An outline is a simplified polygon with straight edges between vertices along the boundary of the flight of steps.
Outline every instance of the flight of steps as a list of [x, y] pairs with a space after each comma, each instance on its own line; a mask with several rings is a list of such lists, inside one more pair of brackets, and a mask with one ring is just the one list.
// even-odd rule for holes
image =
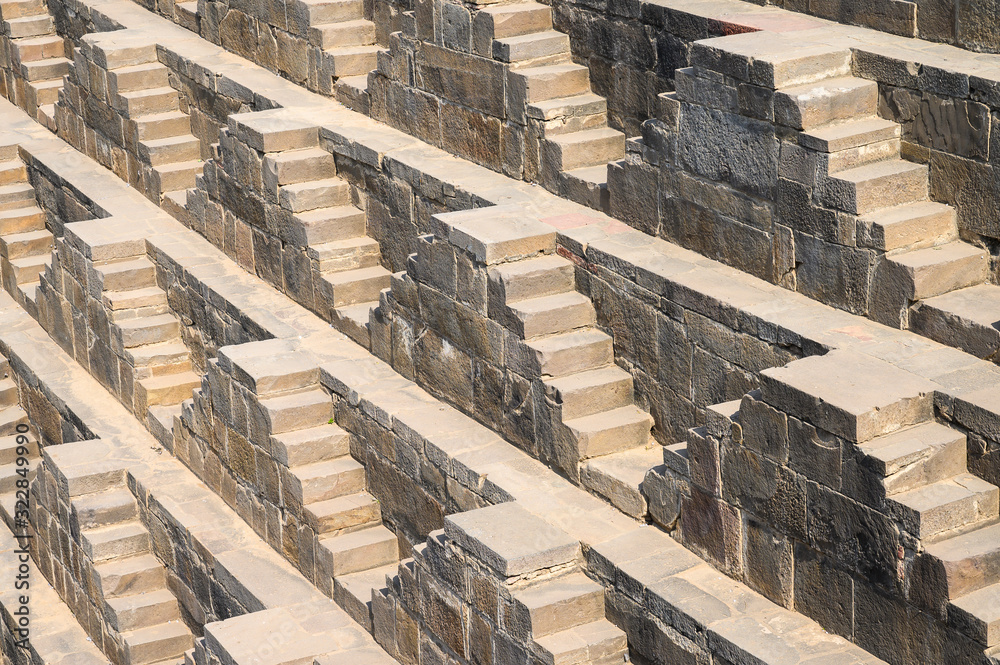
[[[377, 67], [377, 52], [382, 48], [376, 44], [376, 26], [373, 22], [364, 18], [364, 2], [360, 0], [322, 0], [318, 2], [304, 2], [309, 18], [307, 39], [312, 47], [320, 49], [322, 61], [321, 74], [331, 78], [334, 96], [348, 107], [367, 114], [368, 103], [367, 86], [368, 73]], [[325, 89], [326, 81], [319, 88]]]
[[34, 189], [29, 185], [26, 167], [17, 156], [16, 146], [0, 148], [0, 227], [0, 272], [4, 288], [30, 313], [34, 316], [36, 312], [36, 293], [40, 276], [51, 263], [52, 249], [54, 241], [53, 234], [46, 228], [46, 214], [37, 206]]
[[989, 256], [984, 250], [959, 240], [955, 209], [929, 200], [928, 184], [929, 166], [911, 162], [901, 158], [900, 125], [878, 117], [878, 84], [837, 71], [834, 76], [816, 82], [779, 89], [775, 94], [775, 115], [783, 123], [799, 130], [798, 144], [818, 157], [817, 200], [822, 206], [858, 217], [858, 245], [870, 247], [881, 253], [872, 280], [872, 301], [868, 316], [896, 328], [910, 328], [912, 310], [919, 310], [924, 302], [949, 303], [948, 294], [986, 282]]
[[534, 657], [546, 665], [578, 664], [595, 665], [618, 665], [627, 662], [627, 635], [605, 618], [604, 587], [578, 572], [530, 584], [526, 587], [513, 593], [513, 612], [517, 619], [529, 627]]
[[474, 38], [484, 42], [474, 44], [475, 49], [510, 67], [508, 86], [524, 97], [530, 145], [537, 140], [538, 181], [549, 190], [593, 208], [607, 210], [607, 164], [625, 157], [625, 136], [607, 125], [607, 100], [593, 93], [590, 86], [589, 68], [572, 62], [569, 36], [553, 29], [550, 6], [531, 1], [491, 5], [479, 9], [473, 20], [487, 28]]
[[334, 156], [318, 146], [270, 153], [264, 157], [265, 170], [274, 179], [269, 187], [276, 187], [282, 221], [280, 233], [283, 243], [304, 249], [312, 265], [316, 309], [325, 319], [332, 319], [339, 329], [366, 347], [370, 344], [368, 324], [371, 310], [378, 306], [380, 292], [390, 286], [391, 273], [381, 265], [380, 243], [367, 235], [366, 214], [353, 204], [350, 184], [338, 177]]
[[[34, 479], [40, 459], [38, 439], [19, 403], [18, 387], [11, 374], [8, 360], [0, 355], [0, 514], [9, 529], [16, 533], [22, 532], [22, 528], [16, 526], [14, 520], [17, 500], [17, 480], [22, 479], [30, 481]], [[18, 458], [23, 456], [28, 462], [27, 466], [17, 464]], [[26, 504], [18, 509], [26, 510]]]
[[145, 421], [159, 438], [171, 437], [174, 416], [180, 414], [181, 402], [191, 398], [193, 390], [201, 386], [201, 377], [192, 371], [191, 354], [181, 338], [181, 322], [168, 305], [166, 292], [157, 285], [155, 266], [143, 255], [94, 265], [94, 269], [103, 282], [102, 301], [110, 326], [112, 351], [124, 359], [134, 372], [133, 404], [126, 404], [140, 420]]
[[137, 501], [125, 486], [115, 486], [72, 497], [72, 511], [78, 524], [83, 554], [87, 559], [98, 606], [103, 612], [103, 622], [116, 641], [122, 645], [126, 661], [131, 665], [163, 664], [176, 665], [184, 661], [184, 653], [194, 646], [194, 636], [182, 618], [178, 600], [168, 588], [165, 568], [152, 552], [150, 534], [140, 520]]
[[572, 478], [579, 478], [585, 487], [604, 496], [624, 512], [640, 517], [646, 512], [638, 487], [649, 468], [660, 463], [661, 447], [651, 438], [652, 417], [633, 403], [633, 377], [614, 363], [613, 339], [596, 327], [596, 310], [588, 297], [575, 290], [575, 264], [557, 255], [545, 255], [491, 267], [489, 274], [491, 289], [488, 313], [522, 340], [524, 355], [535, 359], [532, 379], [542, 383], [553, 423], [557, 450], [549, 452], [549, 457]]
[[200, 141], [192, 135], [190, 117], [181, 110], [179, 93], [169, 85], [169, 69], [156, 61], [108, 70], [109, 92], [113, 105], [128, 118], [127, 127], [134, 128], [137, 157], [143, 165], [146, 196], [158, 204], [186, 206], [187, 189], [194, 187], [196, 177], [202, 173], [203, 168]]
[[55, 118], [54, 105], [63, 86], [63, 76], [69, 72], [71, 62], [66, 56], [64, 40], [57, 33], [52, 19], [43, 0], [5, 0], [0, 3], [0, 11], [4, 24], [4, 34], [9, 38], [11, 66], [16, 80], [16, 98], [11, 99], [31, 116], [55, 132]]

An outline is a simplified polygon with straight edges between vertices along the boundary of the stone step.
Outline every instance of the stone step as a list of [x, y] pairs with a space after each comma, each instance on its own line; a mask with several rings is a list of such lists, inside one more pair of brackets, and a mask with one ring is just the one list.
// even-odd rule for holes
[[302, 247], [321, 244], [365, 236], [367, 228], [365, 213], [351, 205], [321, 208], [294, 214], [290, 226], [278, 231], [287, 242]]
[[17, 384], [12, 378], [8, 377], [0, 380], [0, 407], [6, 407], [17, 404], [19, 401]]
[[381, 264], [381, 253], [378, 241], [368, 236], [357, 236], [357, 237], [310, 246], [307, 250], [307, 254], [318, 263], [320, 273], [337, 272], [373, 267]]
[[55, 133], [58, 129], [55, 123], [55, 104], [46, 104], [37, 107], [35, 120], [40, 124]]
[[545, 156], [556, 171], [569, 171], [585, 167], [600, 165], [619, 160], [625, 155], [625, 137], [620, 131], [605, 127], [606, 128], [591, 129], [546, 137]]
[[191, 131], [190, 117], [178, 109], [164, 112], [146, 115], [133, 120], [137, 140], [152, 140], [187, 134]]
[[185, 189], [162, 193], [161, 208], [186, 225], [192, 222], [186, 221], [190, 216], [187, 207], [188, 194], [192, 189]]
[[194, 0], [186, 2], [179, 2], [174, 4], [174, 14], [175, 22], [185, 28], [194, 32], [199, 32], [198, 23], [198, 3]]
[[966, 439], [964, 434], [945, 425], [935, 422], [928, 422], [875, 438], [858, 446], [864, 456], [863, 465], [879, 477], [887, 495], [902, 492], [947, 479], [960, 474], [967, 470]]
[[381, 514], [379, 501], [366, 492], [358, 492], [311, 503], [303, 506], [303, 520], [317, 533], [322, 534], [355, 529], [369, 525], [381, 523]]
[[16, 208], [0, 211], [0, 237], [15, 233], [22, 233], [31, 231], [44, 230], [46, 217], [44, 212], [36, 206], [21, 208]]
[[956, 241], [933, 247], [894, 254], [885, 256], [886, 272], [892, 276], [892, 283], [908, 300], [921, 300], [985, 282], [988, 276], [988, 254], [984, 250], [961, 241]]
[[59, 56], [45, 59], [26, 62], [22, 62], [21, 67], [21, 73], [24, 78], [29, 81], [37, 81], [59, 79], [70, 72], [71, 61], [64, 57]]
[[118, 558], [97, 564], [93, 567], [94, 581], [103, 594], [105, 599], [149, 592], [163, 588], [166, 584], [165, 568], [154, 555], [146, 553], [135, 556]]
[[827, 153], [834, 153], [901, 138], [901, 126], [893, 121], [875, 116], [851, 119], [813, 128], [802, 133], [798, 137], [799, 144], [810, 149]]
[[[607, 100], [603, 97], [588, 91], [570, 96], [552, 98], [529, 104], [526, 110], [528, 118], [544, 121], [566, 120], [572, 118], [585, 118], [591, 116], [606, 116], [607, 110]], [[547, 126], [546, 136], [569, 132], [553, 126]]]
[[0, 163], [0, 185], [8, 185], [18, 183], [23, 183], [27, 181], [27, 172], [24, 163], [17, 159], [12, 159]]
[[0, 237], [0, 255], [10, 259], [22, 258], [28, 256], [49, 255], [52, 250], [54, 237], [47, 229], [31, 231], [22, 233], [8, 234]]
[[348, 455], [341, 457], [291, 468], [289, 474], [289, 486], [283, 489], [294, 496], [300, 504], [307, 505], [351, 494], [355, 494], [365, 490], [366, 477], [364, 467]]
[[877, 114], [878, 84], [873, 81], [848, 76], [825, 79], [818, 82], [784, 88], [774, 91], [774, 110], [776, 122], [800, 130], [809, 130], [836, 122], [871, 117]]
[[595, 325], [596, 321], [596, 313], [589, 298], [576, 291], [566, 292], [518, 301], [508, 305], [511, 315], [508, 326], [523, 339], [528, 339], [562, 333]]
[[150, 551], [150, 541], [149, 534], [139, 521], [129, 521], [112, 525], [92, 528], [81, 531], [81, 543], [87, 556], [95, 563], [106, 560], [145, 554]]
[[335, 308], [332, 315], [334, 326], [341, 332], [366, 349], [370, 349], [370, 317], [372, 311], [380, 305], [379, 300]]
[[25, 479], [32, 480], [36, 477], [37, 470], [41, 462], [41, 458], [27, 458], [28, 462], [27, 465], [19, 465], [15, 463], [0, 466], [0, 494], [4, 494], [15, 492], [17, 488], [17, 481]]
[[518, 620], [523, 621], [523, 625], [530, 626], [531, 635], [534, 640], [604, 619], [604, 588], [582, 573], [574, 573], [542, 582], [514, 592], [514, 613]]
[[968, 473], [963, 473], [949, 479], [936, 482], [892, 495], [890, 499], [898, 505], [892, 512], [896, 513], [907, 530], [916, 537], [924, 540], [931, 539], [942, 533], [997, 518], [1000, 513], [1000, 488]]
[[857, 215], [866, 215], [882, 208], [890, 208], [926, 200], [928, 193], [928, 170], [926, 166], [899, 159], [890, 159], [838, 172], [827, 180], [820, 194], [821, 201], [826, 205]]
[[[0, 186], [0, 213], [18, 210], [24, 210], [27, 208], [33, 208], [41, 214], [41, 210], [35, 207], [35, 195], [33, 187], [29, 184], [25, 182]], [[0, 234], [7, 233], [3, 229], [2, 223], [3, 216], [0, 214]], [[44, 228], [44, 217], [42, 217], [42, 225]]]
[[34, 283], [39, 281], [39, 277], [48, 267], [51, 263], [51, 253], [31, 256], [26, 256], [15, 259], [9, 261], [15, 280], [18, 285]]
[[545, 338], [530, 340], [519, 349], [525, 357], [521, 360], [528, 365], [527, 369], [531, 376], [547, 376], [558, 377], [585, 371], [613, 363], [613, 341], [610, 336], [595, 328], [590, 328]]
[[332, 398], [320, 388], [268, 398], [259, 402], [263, 415], [267, 418], [272, 436], [300, 430], [313, 428], [332, 422]]
[[201, 159], [200, 140], [189, 134], [157, 139], [144, 140], [139, 143], [139, 157], [153, 166], [161, 166], [171, 163], [196, 161]]
[[375, 23], [364, 19], [353, 20], [310, 26], [308, 35], [309, 43], [322, 49], [327, 49], [333, 47], [341, 47], [371, 45], [375, 43], [376, 37]]
[[124, 357], [134, 368], [150, 368], [154, 376], [160, 375], [180, 373], [191, 369], [190, 352], [180, 339], [171, 341], [149, 344], [132, 348], [124, 349]]
[[367, 302], [377, 301], [382, 290], [390, 287], [391, 273], [381, 266], [363, 268], [334, 273], [326, 273], [322, 275], [323, 286], [321, 287], [330, 304], [336, 308]]
[[185, 651], [192, 648], [194, 644], [193, 636], [181, 620], [129, 631], [121, 635], [128, 651], [130, 665], [148, 665], [171, 658], [180, 659]]
[[150, 432], [163, 447], [168, 450], [173, 443], [173, 432], [176, 418], [181, 418], [183, 409], [182, 404], [152, 406], [147, 408], [145, 422]]
[[111, 97], [112, 106], [117, 110], [124, 113], [129, 118], [136, 118], [149, 115], [166, 113], [179, 110], [179, 96], [176, 90], [167, 86], [145, 89], [119, 93]]
[[108, 72], [108, 89], [111, 94], [169, 87], [169, 68], [157, 62], [148, 62], [114, 69]]
[[589, 459], [580, 466], [581, 483], [586, 488], [610, 501], [613, 505], [624, 513], [638, 520], [644, 520], [647, 512], [647, 502], [641, 486], [650, 470], [663, 464], [664, 448], [654, 442], [646, 446]]
[[201, 386], [201, 377], [190, 371], [155, 376], [137, 381], [135, 385], [136, 402], [143, 407], [140, 412], [144, 414], [147, 407], [154, 406], [166, 406], [178, 404], [191, 398], [193, 390]]
[[[0, 465], [15, 464], [18, 457], [18, 449], [23, 448], [22, 452], [27, 452], [26, 457], [38, 457], [40, 453], [36, 437], [31, 432], [0, 437]], [[20, 437], [24, 437], [21, 443], [17, 442]]]
[[[63, 89], [63, 78], [36, 81], [32, 81], [28, 84], [34, 92], [36, 104], [39, 108], [41, 112], [45, 106], [54, 105], [58, 100], [59, 91]], [[51, 117], [54, 117], [54, 112], [50, 113], [47, 109], [45, 112]]]
[[353, 110], [368, 116], [369, 114], [368, 73], [356, 76], [341, 76], [334, 82], [334, 97], [342, 104]]
[[473, 38], [477, 53], [489, 56], [491, 52], [489, 47], [492, 40], [514, 37], [544, 32], [552, 30], [551, 8], [543, 4], [531, 1], [488, 6], [475, 13], [473, 21]]
[[921, 201], [890, 208], [882, 208], [861, 217], [858, 230], [859, 241], [857, 244], [888, 252], [903, 249], [917, 249], [935, 245], [957, 238], [957, 211], [950, 206], [930, 201]]
[[957, 626], [962, 632], [986, 647], [991, 647], [1000, 644], [1000, 584], [993, 584], [952, 600], [947, 611], [950, 626]]
[[204, 165], [202, 161], [198, 160], [186, 161], [154, 166], [153, 171], [158, 185], [157, 189], [161, 193], [192, 188], [196, 186], [196, 177], [202, 174]]
[[[146, 310], [167, 307], [167, 293], [157, 286], [150, 286], [124, 291], [104, 291], [102, 295], [102, 302], [106, 308], [115, 312], [133, 310]], [[164, 311], [159, 311], [155, 314], [167, 313]]]
[[926, 554], [939, 561], [943, 569], [949, 598], [954, 599], [990, 585], [1000, 583], [1000, 524], [994, 524], [926, 545]]
[[296, 213], [323, 208], [328, 208], [349, 205], [351, 201], [351, 187], [345, 180], [337, 177], [323, 179], [284, 185], [280, 187], [278, 193], [280, 205], [287, 210]]
[[[570, 62], [558, 64], [533, 67], [526, 67], [511, 71], [510, 75], [513, 85], [519, 85], [524, 91], [520, 93], [528, 104], [537, 103], [552, 99], [570, 97], [581, 95], [590, 91], [590, 83], [589, 68], [575, 63]], [[520, 5], [500, 5], [496, 7], [511, 7]], [[546, 6], [546, 12], [550, 11]]]
[[534, 641], [540, 651], [540, 662], [544, 665], [566, 665], [576, 663], [586, 663], [590, 665], [616, 665], [627, 661], [626, 655], [628, 650], [626, 633], [604, 618], [586, 624], [538, 638]]
[[645, 446], [648, 442], [653, 422], [652, 416], [633, 405], [629, 405], [579, 418], [562, 421], [576, 439], [581, 460]]
[[172, 313], [124, 320], [115, 323], [123, 347], [129, 349], [145, 345], [178, 341], [180, 337], [180, 322]]
[[373, 527], [350, 532], [321, 537], [319, 541], [320, 549], [318, 556], [324, 557], [334, 578], [396, 563], [399, 559], [397, 536], [383, 525]]
[[571, 200], [594, 209], [608, 212], [610, 205], [610, 198], [607, 184], [608, 176], [608, 164], [601, 164], [596, 166], [579, 168], [560, 173], [560, 195]]
[[398, 572], [398, 563], [394, 562], [389, 564], [368, 570], [336, 577], [334, 583], [334, 601], [355, 621], [369, 632], [373, 631], [372, 602], [372, 592], [387, 588], [386, 576], [395, 576]]
[[4, 20], [5, 32], [11, 39], [16, 39], [34, 37], [55, 34], [55, 28], [51, 16], [47, 13], [32, 15]]
[[19, 405], [13, 405], [5, 408], [0, 408], [0, 436], [13, 436], [17, 434], [19, 425], [29, 425], [27, 415]]
[[282, 186], [334, 178], [337, 174], [336, 164], [332, 154], [319, 147], [313, 147], [266, 154], [263, 161], [265, 182], [276, 190]]
[[314, 26], [363, 19], [363, 3], [359, 0], [298, 0], [305, 7], [308, 13], [309, 21], [309, 26]]
[[140, 257], [129, 259], [94, 265], [94, 270], [101, 275], [103, 291], [125, 291], [156, 286], [156, 272], [154, 264], [145, 257]]
[[[11, 43], [18, 62], [23, 63], [58, 57], [65, 57], [65, 43], [62, 37], [56, 34], [42, 36], [17, 40]], [[3, 4], [2, 14], [7, 18], [12, 18], [7, 13], [7, 4]], [[39, 13], [46, 13], [44, 9]]]
[[538, 32], [493, 40], [492, 53], [494, 59], [507, 63], [552, 63], [569, 59], [570, 43], [568, 35], [554, 30], [547, 30]]
[[13, 19], [39, 15], [48, 13], [44, 0], [4, 0], [0, 5], [0, 12], [5, 19]]
[[141, 629], [172, 621], [179, 621], [181, 617], [177, 600], [166, 587], [138, 594], [118, 596], [105, 600], [105, 617], [109, 625], [119, 632]]
[[138, 519], [138, 505], [134, 496], [127, 488], [113, 488], [107, 490], [83, 495], [74, 499], [72, 507], [78, 526], [82, 530], [91, 529], [131, 521]]
[[489, 269], [490, 291], [491, 306], [499, 306], [533, 298], [559, 294], [572, 291], [575, 287], [575, 268], [573, 262], [556, 255], [546, 255], [539, 257], [497, 265]]
[[922, 300], [910, 310], [910, 326], [913, 331], [936, 341], [962, 350], [977, 357], [997, 361], [1000, 350], [1000, 287], [992, 284], [980, 284]]
[[349, 453], [350, 434], [335, 424], [325, 423], [318, 426], [305, 429], [301, 429], [272, 436], [270, 440], [270, 455], [283, 466], [295, 467], [340, 457]]
[[384, 48], [376, 44], [357, 46], [341, 46], [324, 49], [324, 63], [331, 76], [337, 78], [350, 77], [364, 75], [377, 68], [377, 60], [378, 52]]
[[613, 409], [626, 406], [632, 403], [633, 391], [633, 377], [626, 371], [613, 364], [604, 367], [553, 379], [547, 379], [544, 383], [547, 397], [562, 405], [562, 418], [565, 420], [578, 418]]

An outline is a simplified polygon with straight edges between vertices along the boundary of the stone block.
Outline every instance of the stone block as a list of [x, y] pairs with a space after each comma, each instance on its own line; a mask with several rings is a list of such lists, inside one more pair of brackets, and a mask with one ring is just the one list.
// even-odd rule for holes
[[434, 222], [441, 231], [437, 236], [445, 237], [458, 248], [470, 253], [481, 263], [495, 264], [554, 250], [556, 237], [555, 229], [527, 215], [522, 207], [511, 205], [476, 209], [433, 216]]

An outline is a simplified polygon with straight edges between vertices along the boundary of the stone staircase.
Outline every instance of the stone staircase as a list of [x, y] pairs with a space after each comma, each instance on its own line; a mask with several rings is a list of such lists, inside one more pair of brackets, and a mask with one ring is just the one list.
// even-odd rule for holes
[[[16, 513], [27, 508], [17, 506], [19, 488], [26, 493], [19, 498], [27, 504], [26, 490], [17, 487], [17, 480], [34, 480], [40, 460], [40, 454], [38, 438], [20, 404], [18, 387], [11, 373], [8, 360], [0, 355], [0, 514], [9, 529], [15, 533], [21, 532], [22, 528], [16, 528], [15, 521]], [[27, 460], [28, 465], [18, 464], [19, 457]]]
[[312, 1], [296, 0], [295, 4], [301, 8], [300, 14], [308, 17], [308, 26], [302, 26], [312, 47], [319, 49], [320, 74], [325, 80], [319, 83], [321, 91], [326, 91], [331, 85], [334, 96], [348, 107], [363, 112], [367, 112], [367, 83], [368, 73], [377, 67], [377, 55], [381, 48], [376, 41], [376, 27], [373, 21], [364, 18], [364, 0], [324, 0]]
[[0, 271], [4, 288], [34, 317], [36, 310], [36, 294], [40, 276], [51, 263], [51, 256], [54, 240], [53, 234], [46, 228], [46, 215], [37, 205], [34, 189], [29, 183], [25, 165], [17, 156], [16, 146], [4, 147], [0, 167]]
[[489, 315], [515, 334], [521, 342], [518, 354], [527, 358], [528, 376], [543, 385], [545, 406], [552, 423], [555, 449], [549, 453], [558, 466], [591, 490], [606, 497], [622, 510], [639, 518], [646, 513], [638, 488], [648, 468], [660, 462], [660, 447], [650, 436], [653, 418], [634, 404], [632, 376], [614, 363], [613, 339], [597, 327], [595, 309], [589, 298], [575, 290], [575, 264], [557, 255], [544, 255], [494, 266], [489, 270]]
[[[778, 89], [775, 93], [775, 120], [799, 131], [797, 144], [816, 158], [816, 204], [857, 217], [857, 244], [881, 253], [872, 278], [872, 296], [868, 316], [891, 327], [906, 328], [929, 316], [929, 311], [911, 321], [911, 312], [921, 310], [924, 302], [932, 299], [942, 308], [962, 297], [945, 295], [984, 283], [987, 278], [988, 252], [958, 239], [956, 211], [949, 206], [928, 200], [929, 166], [904, 160], [901, 155], [900, 125], [878, 117], [878, 83], [853, 77], [845, 71], [834, 70], [831, 77], [814, 82]], [[923, 322], [919, 327], [934, 328], [933, 324]]]
[[4, 35], [9, 39], [11, 67], [13, 79], [7, 81], [9, 99], [25, 110], [30, 116], [55, 132], [55, 118], [54, 105], [63, 86], [63, 76], [69, 72], [71, 62], [66, 56], [66, 49], [63, 38], [57, 34], [53, 21], [43, 0], [9, 0], [0, 3], [0, 11], [4, 24]]
[[336, 324], [340, 330], [367, 348], [370, 343], [368, 325], [371, 310], [378, 306], [380, 292], [390, 286], [391, 273], [382, 266], [379, 242], [367, 235], [366, 216], [353, 200], [350, 184], [338, 177], [334, 157], [317, 145], [310, 147], [266, 153], [264, 157], [264, 185], [268, 195], [276, 195], [280, 208], [277, 212], [281, 219], [278, 234], [283, 243], [304, 250], [312, 267], [314, 303], [305, 303]]
[[561, 665], [565, 663], [578, 663], [590, 665], [617, 665], [627, 661], [628, 647], [625, 633], [605, 618], [604, 587], [579, 572], [533, 583], [513, 593], [513, 614], [521, 624], [529, 627], [535, 657], [544, 665]]
[[181, 336], [181, 322], [169, 307], [166, 292], [157, 286], [155, 266], [143, 255], [95, 264], [94, 269], [102, 286], [101, 299], [109, 325], [111, 350], [132, 370], [133, 388], [133, 404], [126, 404], [140, 420], [147, 421], [153, 432], [161, 441], [171, 436], [174, 416], [180, 414], [180, 403], [191, 398], [192, 391], [201, 385], [201, 377], [193, 371], [191, 355]]
[[183, 662], [185, 652], [193, 647], [194, 637], [182, 618], [178, 600], [168, 588], [165, 567], [153, 554], [150, 534], [140, 520], [138, 506], [134, 497], [126, 487], [117, 485], [72, 497], [72, 511], [79, 528], [81, 550], [86, 560], [96, 604], [103, 609], [103, 622], [116, 644], [121, 646], [123, 658], [121, 662], [130, 665], [146, 665], [151, 663], [176, 664]]
[[622, 158], [625, 152], [624, 134], [607, 126], [607, 101], [591, 91], [588, 67], [573, 63], [569, 36], [553, 29], [551, 8], [538, 2], [516, 2], [476, 7], [473, 17], [474, 32], [473, 47], [477, 54], [493, 58], [509, 67], [508, 82], [513, 97], [522, 104], [529, 136], [528, 149], [538, 151], [527, 158], [528, 163], [536, 163], [538, 181], [551, 191], [596, 209], [607, 210], [607, 164]]

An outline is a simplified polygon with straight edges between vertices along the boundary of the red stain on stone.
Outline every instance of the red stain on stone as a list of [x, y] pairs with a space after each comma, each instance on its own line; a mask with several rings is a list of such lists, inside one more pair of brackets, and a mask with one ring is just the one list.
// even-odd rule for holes
[[834, 333], [840, 333], [859, 340], [867, 342], [869, 341], [873, 341], [875, 338], [866, 332], [862, 326], [846, 326], [846, 327], [830, 330]]

